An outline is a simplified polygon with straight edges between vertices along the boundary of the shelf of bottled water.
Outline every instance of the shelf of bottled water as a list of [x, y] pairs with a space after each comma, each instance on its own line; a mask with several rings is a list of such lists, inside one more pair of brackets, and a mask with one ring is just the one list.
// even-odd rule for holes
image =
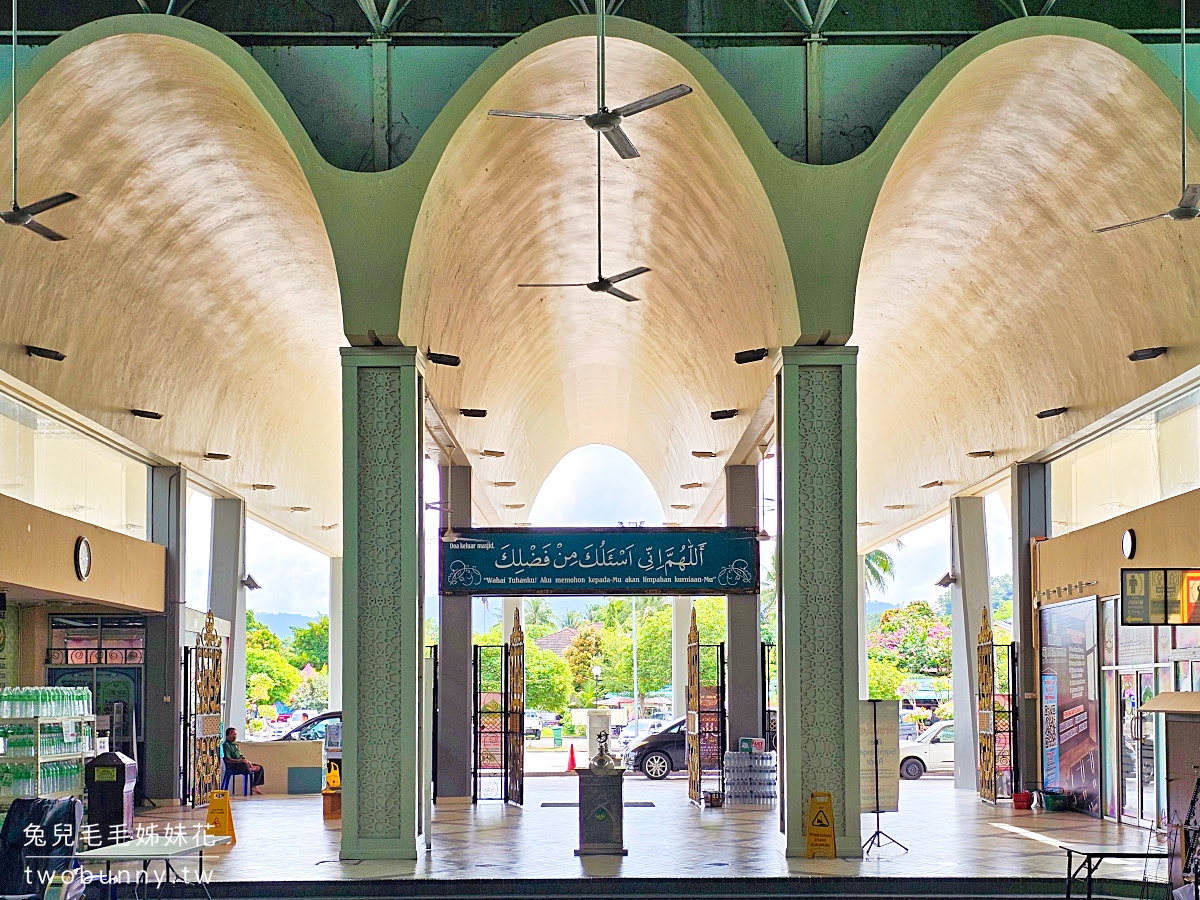
[[73, 793], [82, 796], [82, 784], [83, 764], [82, 759], [50, 762], [0, 763], [0, 805], [8, 805], [8, 801], [22, 797], [44, 797], [56, 794]]
[[81, 687], [39, 687], [26, 687], [0, 688], [0, 719], [23, 719], [43, 717], [64, 717], [87, 716], [92, 714], [92, 698], [90, 689]]
[[777, 798], [777, 761], [775, 752], [725, 752], [724, 757], [724, 803], [729, 804], [773, 804]]

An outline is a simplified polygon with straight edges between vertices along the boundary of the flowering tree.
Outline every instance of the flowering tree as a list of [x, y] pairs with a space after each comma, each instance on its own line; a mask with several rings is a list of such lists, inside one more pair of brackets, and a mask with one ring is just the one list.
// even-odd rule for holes
[[879, 630], [867, 635], [868, 658], [887, 662], [906, 672], [934, 676], [948, 676], [951, 672], [952, 644], [951, 629], [926, 601], [915, 601], [902, 608], [888, 610], [882, 616]]

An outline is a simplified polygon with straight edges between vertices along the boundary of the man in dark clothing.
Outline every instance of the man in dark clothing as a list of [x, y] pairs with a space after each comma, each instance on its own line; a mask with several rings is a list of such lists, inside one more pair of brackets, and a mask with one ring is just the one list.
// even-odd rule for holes
[[237, 743], [237, 730], [231, 727], [226, 730], [225, 739], [222, 745], [222, 754], [226, 768], [231, 772], [238, 775], [248, 774], [251, 778], [251, 786], [253, 794], [262, 794], [260, 787], [264, 782], [265, 778], [264, 769], [260, 766], [252, 763], [243, 756]]

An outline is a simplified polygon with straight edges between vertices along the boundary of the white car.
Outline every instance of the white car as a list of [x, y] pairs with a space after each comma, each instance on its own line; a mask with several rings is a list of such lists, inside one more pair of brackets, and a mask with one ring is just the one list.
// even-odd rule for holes
[[940, 721], [930, 727], [914, 741], [904, 741], [899, 744], [901, 778], [908, 780], [916, 780], [927, 772], [950, 773], [954, 767], [953, 721]]
[[656, 734], [665, 726], [671, 724], [668, 720], [649, 718], [640, 718], [628, 723], [614, 740], [614, 747], [623, 750], [641, 738], [651, 734]]

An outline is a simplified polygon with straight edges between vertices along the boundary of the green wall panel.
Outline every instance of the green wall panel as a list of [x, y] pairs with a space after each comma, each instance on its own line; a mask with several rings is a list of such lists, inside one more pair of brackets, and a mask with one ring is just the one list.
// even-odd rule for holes
[[865, 45], [853, 46], [827, 45], [824, 49], [824, 67], [822, 111], [823, 136], [822, 143], [823, 163], [828, 164], [841, 162], [856, 156], [867, 148], [903, 101], [944, 55], [944, 49], [937, 45]]
[[324, 46], [255, 46], [247, 49], [281, 91], [324, 159], [339, 169], [362, 171], [372, 169], [372, 143], [373, 135], [371, 81], [372, 63], [370, 47]]
[[805, 50], [803, 46], [759, 46], [755, 47], [721, 47], [701, 49], [704, 55], [730, 83], [750, 109], [776, 147], [789, 158], [804, 162], [806, 137], [805, 102]]
[[493, 51], [490, 47], [468, 46], [393, 46], [390, 51], [391, 101], [389, 137], [392, 165], [397, 165], [410, 157], [418, 141], [454, 93]]

